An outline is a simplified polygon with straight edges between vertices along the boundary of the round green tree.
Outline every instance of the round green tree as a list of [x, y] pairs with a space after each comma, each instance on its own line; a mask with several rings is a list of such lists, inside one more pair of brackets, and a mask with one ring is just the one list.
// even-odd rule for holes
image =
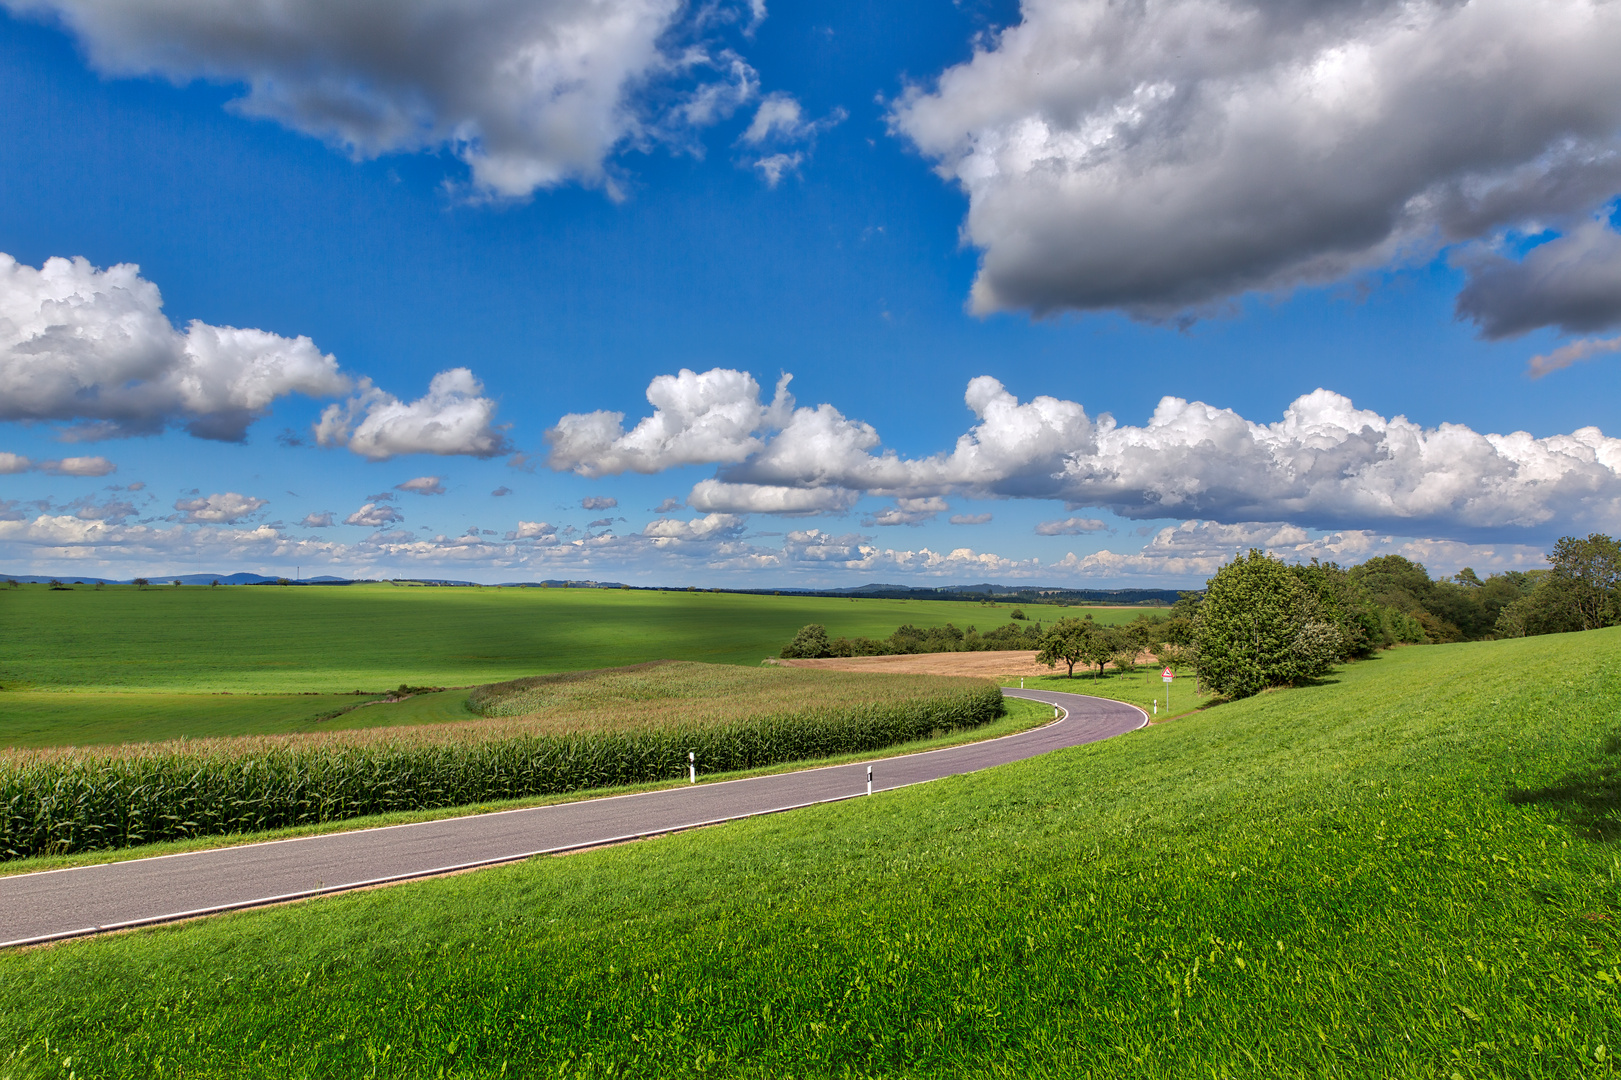
[[791, 643], [784, 648], [779, 655], [783, 658], [800, 658], [811, 659], [831, 656], [831, 643], [825, 627], [819, 624], [808, 624], [801, 629]]
[[1209, 582], [1206, 595], [1192, 623], [1199, 681], [1216, 692], [1230, 698], [1247, 697], [1269, 687], [1291, 685], [1327, 672], [1342, 650], [1340, 630], [1320, 615], [1315, 597], [1286, 565], [1256, 548], [1221, 569]]

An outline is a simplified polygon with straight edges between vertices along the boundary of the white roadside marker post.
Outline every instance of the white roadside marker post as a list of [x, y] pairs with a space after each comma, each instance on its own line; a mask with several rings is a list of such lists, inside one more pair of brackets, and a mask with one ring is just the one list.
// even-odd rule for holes
[[695, 753], [689, 750], [689, 784], [695, 784], [696, 780], [695, 757]]
[[870, 764], [866, 770], [866, 793], [869, 797], [873, 792], [873, 770]]

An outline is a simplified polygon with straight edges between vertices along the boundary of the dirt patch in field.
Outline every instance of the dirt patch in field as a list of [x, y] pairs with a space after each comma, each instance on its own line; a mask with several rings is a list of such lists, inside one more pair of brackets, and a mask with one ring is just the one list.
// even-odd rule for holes
[[1054, 671], [1035, 661], [1038, 652], [1032, 650], [965, 652], [838, 658], [777, 660], [780, 665], [840, 671], [909, 674], [929, 674], [985, 677], [989, 678], [1049, 675]]

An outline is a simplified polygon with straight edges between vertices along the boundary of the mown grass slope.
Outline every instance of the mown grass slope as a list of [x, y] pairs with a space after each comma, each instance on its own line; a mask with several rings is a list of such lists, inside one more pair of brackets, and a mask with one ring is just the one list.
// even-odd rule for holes
[[1621, 1031], [1621, 856], [1614, 845], [1621, 832], [1621, 629], [1578, 635], [1403, 650], [1348, 668], [1324, 685], [1263, 695], [1087, 748], [875, 797], [582, 855], [0, 957], [0, 1044], [16, 1048], [0, 1072], [145, 1076], [525, 1075], [1570, 1077], [1612, 1075]]

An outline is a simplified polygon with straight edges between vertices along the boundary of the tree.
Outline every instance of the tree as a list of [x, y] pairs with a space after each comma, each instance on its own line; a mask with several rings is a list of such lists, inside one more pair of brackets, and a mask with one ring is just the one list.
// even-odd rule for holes
[[149, 579], [142, 577], [137, 577], [133, 579], [133, 584], [141, 589], [145, 589], [149, 584]]
[[175, 587], [179, 588], [182, 584], [181, 579], [173, 579], [172, 584]]
[[1287, 565], [1257, 549], [1225, 566], [1212, 578], [1193, 625], [1199, 678], [1207, 687], [1229, 698], [1247, 697], [1269, 687], [1290, 685], [1325, 673], [1340, 655], [1345, 644], [1337, 627], [1322, 616], [1317, 600]]
[[1146, 641], [1140, 629], [1133, 627], [1120, 627], [1115, 629], [1111, 635], [1115, 647], [1110, 659], [1119, 672], [1131, 672], [1135, 670], [1138, 657], [1145, 646]]
[[1568, 611], [1572, 621], [1582, 630], [1594, 629], [1615, 623], [1617, 614], [1618, 589], [1621, 585], [1621, 543], [1606, 535], [1594, 533], [1584, 539], [1568, 536], [1557, 541], [1547, 560], [1553, 565], [1544, 587], [1553, 590], [1555, 602]]
[[1010, 619], [1017, 620], [1026, 620], [1027, 616], [1023, 610], [1019, 608], [1015, 608], [1010, 614]]
[[791, 643], [783, 648], [780, 654], [781, 658], [818, 658], [831, 656], [831, 644], [825, 627], [820, 624], [808, 624], [801, 629]]
[[1119, 635], [1113, 628], [1094, 626], [1083, 649], [1083, 658], [1091, 665], [1095, 665], [1097, 669], [1093, 678], [1100, 678], [1106, 665], [1114, 658], [1119, 650]]
[[1050, 668], [1061, 662], [1066, 663], [1068, 677], [1073, 678], [1074, 665], [1085, 657], [1087, 645], [1092, 635], [1093, 628], [1091, 622], [1070, 618], [1062, 618], [1042, 638], [1040, 650], [1036, 659]]

